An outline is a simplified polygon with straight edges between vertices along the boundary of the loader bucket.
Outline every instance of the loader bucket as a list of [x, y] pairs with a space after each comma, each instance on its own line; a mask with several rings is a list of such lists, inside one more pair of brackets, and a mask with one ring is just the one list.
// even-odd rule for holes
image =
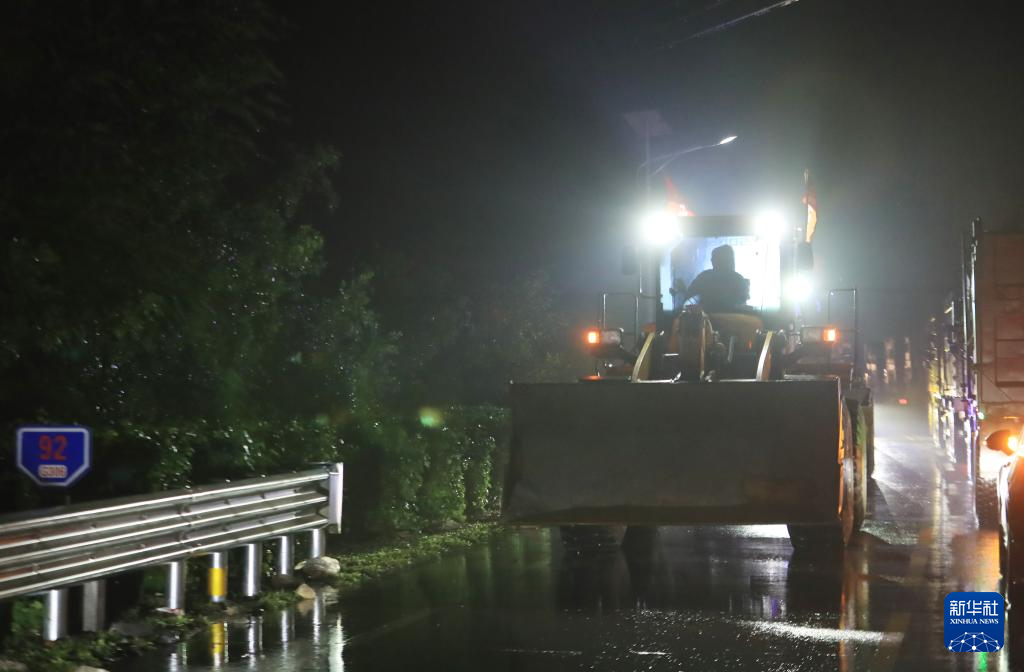
[[842, 417], [839, 381], [834, 376], [776, 381], [725, 381], [706, 383], [643, 382], [639, 383], [512, 384], [511, 391], [513, 436], [503, 512], [506, 521], [525, 524], [715, 524], [835, 523], [839, 514]]

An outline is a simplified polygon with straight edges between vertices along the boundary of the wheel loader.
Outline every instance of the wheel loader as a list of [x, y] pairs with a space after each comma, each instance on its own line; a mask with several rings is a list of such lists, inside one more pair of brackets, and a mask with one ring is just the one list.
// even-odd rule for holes
[[[858, 369], [856, 329], [799, 326], [791, 308], [782, 301], [782, 288], [789, 283], [799, 288], [810, 251], [803, 243], [790, 244], [753, 217], [674, 217], [674, 233], [657, 237], [660, 245], [640, 251], [640, 294], [603, 294], [600, 323], [584, 335], [596, 363], [596, 372], [573, 383], [511, 383], [513, 435], [503, 505], [503, 519], [514, 524], [559, 526], [567, 543], [609, 535], [628, 526], [711, 524], [786, 524], [795, 548], [834, 549], [847, 545], [866, 511], [871, 398]], [[735, 250], [736, 270], [750, 281], [749, 303], [728, 312], [708, 313], [675, 287], [685, 287], [709, 262], [711, 249], [728, 244]], [[625, 301], [633, 325], [612, 323], [609, 307], [616, 300]]]

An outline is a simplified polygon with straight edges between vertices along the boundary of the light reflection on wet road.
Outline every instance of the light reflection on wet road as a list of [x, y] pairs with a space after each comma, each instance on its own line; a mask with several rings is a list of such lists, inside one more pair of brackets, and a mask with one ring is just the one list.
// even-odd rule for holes
[[932, 445], [923, 422], [909, 409], [879, 409], [878, 414], [878, 456], [869, 521], [842, 563], [794, 555], [784, 527], [663, 528], [655, 534], [630, 537], [623, 549], [579, 555], [564, 554], [556, 533], [538, 529], [501, 533], [489, 543], [394, 575], [334, 602], [324, 598], [300, 604], [297, 610], [215, 625], [208, 635], [114, 668], [120, 670], [257, 670], [261, 672], [423, 670], [1009, 670], [1008, 654], [954, 654], [943, 648], [943, 597], [950, 591], [997, 590], [998, 560], [995, 531], [977, 531], [966, 486]]

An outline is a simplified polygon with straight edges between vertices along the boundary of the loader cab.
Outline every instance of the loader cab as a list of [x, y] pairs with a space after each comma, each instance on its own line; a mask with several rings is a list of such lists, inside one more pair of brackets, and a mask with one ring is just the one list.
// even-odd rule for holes
[[710, 268], [712, 251], [716, 248], [725, 245], [732, 247], [735, 253], [736, 271], [750, 282], [750, 297], [746, 305], [751, 312], [774, 313], [781, 308], [782, 276], [781, 240], [784, 236], [784, 226], [780, 220], [767, 221], [749, 218], [727, 216], [681, 217], [679, 235], [658, 252], [657, 266], [658, 308], [661, 314], [676, 315], [685, 305], [684, 295], [672, 291], [673, 287], [681, 283], [689, 287], [700, 273]]

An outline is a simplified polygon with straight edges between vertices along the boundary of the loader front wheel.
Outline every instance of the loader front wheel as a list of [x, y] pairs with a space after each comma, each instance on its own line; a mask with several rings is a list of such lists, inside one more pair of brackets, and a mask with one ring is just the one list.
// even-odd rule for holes
[[840, 504], [838, 520], [830, 524], [818, 525], [801, 525], [791, 524], [787, 526], [793, 548], [802, 554], [828, 552], [840, 552], [848, 545], [861, 522], [857, 507], [867, 495], [867, 481], [857, 477], [859, 459], [856, 450], [856, 445], [851, 439], [849, 414], [844, 410], [843, 417], [845, 432], [845, 444], [844, 457], [839, 472]]
[[843, 493], [843, 504], [839, 520], [832, 524], [822, 525], [798, 525], [792, 524], [787, 526], [792, 544], [795, 550], [804, 553], [841, 552], [848, 544], [852, 538], [856, 525], [856, 511], [853, 488], [846, 486]]
[[566, 550], [576, 552], [605, 547], [612, 547], [620, 545], [626, 533], [626, 526], [598, 525], [562, 525], [559, 529]]

